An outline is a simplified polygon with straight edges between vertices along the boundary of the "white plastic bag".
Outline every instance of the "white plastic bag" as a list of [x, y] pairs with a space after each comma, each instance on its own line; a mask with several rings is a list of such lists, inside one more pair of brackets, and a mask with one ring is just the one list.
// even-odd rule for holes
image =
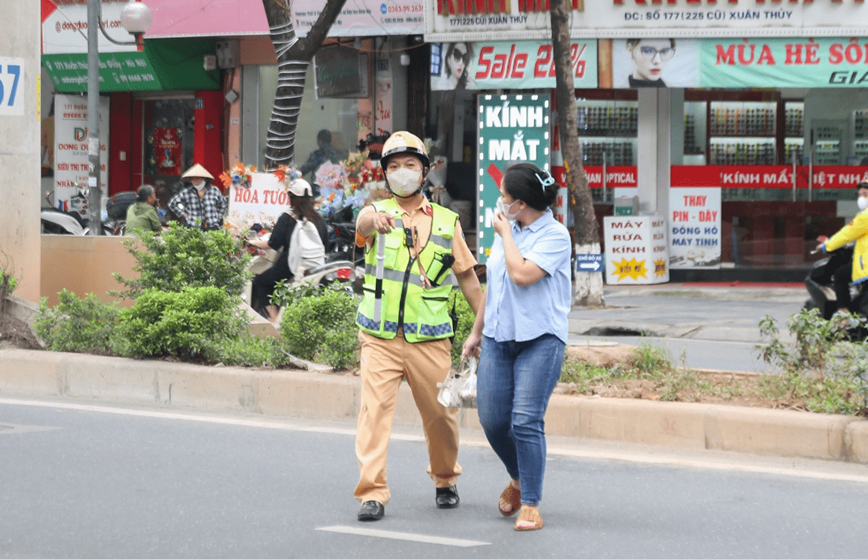
[[465, 408], [477, 408], [477, 361], [476, 357], [471, 357], [466, 362], [462, 362], [461, 372], [457, 372], [450, 370], [445, 380], [437, 385], [440, 389], [438, 400], [444, 407]]

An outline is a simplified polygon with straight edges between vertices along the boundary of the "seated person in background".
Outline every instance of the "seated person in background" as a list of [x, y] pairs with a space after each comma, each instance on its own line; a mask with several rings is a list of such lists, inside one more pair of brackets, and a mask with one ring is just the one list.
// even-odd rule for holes
[[206, 230], [217, 230], [222, 228], [227, 206], [226, 200], [218, 187], [208, 184], [208, 180], [213, 180], [213, 176], [200, 164], [196, 164], [182, 175], [182, 179], [190, 180], [191, 186], [186, 188], [174, 196], [169, 202], [168, 207], [176, 216], [184, 218], [184, 225], [188, 227]]
[[253, 278], [250, 304], [254, 310], [273, 322], [277, 319], [278, 309], [270, 300], [277, 282], [281, 280], [291, 281], [293, 277], [289, 267], [288, 257], [292, 235], [299, 220], [306, 219], [315, 225], [325, 248], [328, 246], [329, 233], [324, 220], [315, 208], [310, 184], [303, 179], [295, 179], [289, 183], [288, 189], [290, 196], [290, 208], [280, 216], [272, 232], [268, 241], [258, 239], [247, 241], [250, 245], [263, 249], [269, 248], [281, 252], [272, 267]]
[[156, 198], [155, 190], [153, 186], [145, 184], [140, 187], [136, 193], [136, 203], [131, 205], [127, 208], [126, 221], [126, 230], [129, 231], [139, 228], [157, 233], [162, 232], [162, 226], [155, 208]]
[[[338, 164], [349, 155], [339, 150], [332, 145], [332, 135], [329, 130], [323, 129], [317, 135], [317, 139], [318, 149], [312, 152], [305, 163], [300, 167], [299, 171], [306, 176], [310, 174], [312, 183], [315, 183], [315, 174], [327, 160], [334, 164]], [[314, 196], [318, 196], [318, 192], [313, 192]]]

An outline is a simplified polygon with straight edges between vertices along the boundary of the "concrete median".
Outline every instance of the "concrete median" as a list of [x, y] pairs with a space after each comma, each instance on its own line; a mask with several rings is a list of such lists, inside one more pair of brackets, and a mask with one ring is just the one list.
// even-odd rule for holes
[[[329, 420], [354, 420], [360, 405], [360, 377], [320, 372], [213, 367], [154, 360], [146, 361], [78, 354], [7, 349], [0, 351], [0, 396], [92, 400], [105, 404], [127, 404], [250, 413]], [[695, 404], [561, 395], [554, 394], [546, 418], [546, 431], [551, 435], [653, 445], [678, 449], [721, 450], [770, 456], [795, 457], [868, 463], [868, 421], [854, 417], [708, 404]], [[399, 425], [420, 425], [420, 419], [406, 383], [400, 391], [395, 420]], [[476, 409], [461, 410], [461, 428], [480, 430]]]

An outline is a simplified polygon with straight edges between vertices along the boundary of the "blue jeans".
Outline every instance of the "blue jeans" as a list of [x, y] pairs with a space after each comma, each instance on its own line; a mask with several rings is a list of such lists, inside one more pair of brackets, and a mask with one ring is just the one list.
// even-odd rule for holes
[[541, 500], [546, 458], [546, 443], [544, 429], [544, 417], [551, 394], [560, 376], [564, 356], [565, 344], [554, 335], [547, 334], [533, 340], [524, 342], [498, 342], [488, 337], [483, 337], [477, 383], [479, 419], [491, 446], [505, 466], [510, 477], [521, 481], [521, 499], [523, 504], [537, 506]]

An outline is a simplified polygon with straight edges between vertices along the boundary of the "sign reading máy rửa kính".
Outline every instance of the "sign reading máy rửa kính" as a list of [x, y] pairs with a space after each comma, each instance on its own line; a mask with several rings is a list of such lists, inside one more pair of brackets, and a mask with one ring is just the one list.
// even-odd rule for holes
[[503, 173], [510, 162], [530, 162], [545, 170], [549, 168], [550, 123], [549, 118], [550, 104], [549, 95], [479, 95], [478, 100], [479, 113], [478, 124], [478, 136], [479, 154], [477, 166], [478, 193], [477, 204], [478, 209], [477, 240], [479, 262], [484, 263], [487, 259], [494, 241], [494, 231], [492, 222]]
[[669, 282], [669, 274], [665, 220], [659, 216], [604, 216], [604, 236], [606, 271], [606, 283], [613, 285], [652, 284]]

